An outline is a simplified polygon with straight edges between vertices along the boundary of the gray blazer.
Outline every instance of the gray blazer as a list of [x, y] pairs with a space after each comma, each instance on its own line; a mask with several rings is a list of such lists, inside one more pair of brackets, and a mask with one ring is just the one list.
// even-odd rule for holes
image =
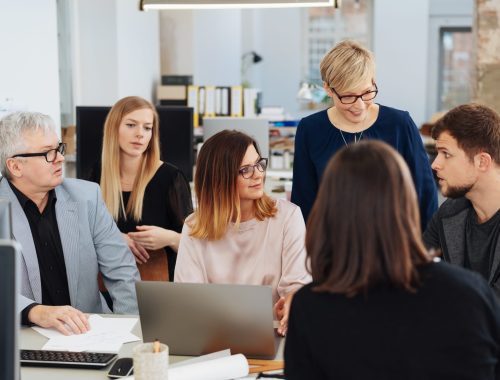
[[[111, 312], [99, 292], [97, 279], [98, 271], [102, 273], [104, 282], [113, 300], [114, 313], [127, 314], [138, 314], [138, 309], [134, 283], [140, 279], [133, 255], [129, 249], [103, 201], [99, 186], [94, 183], [73, 179], [65, 179], [55, 190], [57, 198], [55, 209], [66, 267], [71, 305], [84, 312], [95, 313]], [[21, 294], [19, 302], [19, 313], [32, 302], [42, 303], [42, 289], [37, 256], [28, 220], [17, 198], [6, 179], [2, 178], [0, 182], [0, 197], [10, 200], [12, 208], [13, 236], [22, 245], [22, 257], [20, 261], [21, 275]]]
[[[463, 267], [464, 265], [466, 251], [465, 232], [466, 219], [469, 211], [472, 205], [468, 199], [463, 197], [455, 199], [449, 199], [444, 202], [435, 214], [425, 230], [423, 237], [424, 242], [427, 248], [436, 248], [441, 250], [444, 260]], [[488, 281], [498, 297], [500, 297], [500, 281], [498, 281], [500, 274], [500, 240], [498, 237], [493, 252], [489, 252], [493, 257], [492, 266]]]

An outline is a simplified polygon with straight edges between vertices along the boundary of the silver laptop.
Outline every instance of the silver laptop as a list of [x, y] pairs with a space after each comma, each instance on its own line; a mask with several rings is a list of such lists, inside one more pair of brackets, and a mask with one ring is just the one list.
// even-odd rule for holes
[[271, 287], [265, 286], [174, 283], [141, 281], [136, 283], [136, 287], [140, 318], [144, 342], [150, 342], [158, 339], [169, 346], [170, 354], [191, 356], [205, 354], [229, 348], [232, 354], [240, 353], [253, 358], [274, 358], [277, 346], [277, 339], [273, 326], [273, 308]]
[[269, 120], [260, 118], [225, 117], [219, 117], [213, 118], [203, 117], [203, 126], [204, 142], [213, 135], [223, 130], [236, 130], [244, 133], [252, 137], [257, 143], [263, 157], [268, 157], [269, 153]]

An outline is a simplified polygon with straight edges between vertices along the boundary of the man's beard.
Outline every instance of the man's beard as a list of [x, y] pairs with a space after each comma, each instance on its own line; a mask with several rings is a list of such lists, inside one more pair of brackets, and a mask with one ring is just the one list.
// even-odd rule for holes
[[465, 197], [468, 192], [472, 189], [473, 185], [471, 183], [470, 185], [464, 186], [449, 186], [445, 192], [442, 188], [442, 192], [444, 196], [450, 198], [454, 199], [456, 198]]

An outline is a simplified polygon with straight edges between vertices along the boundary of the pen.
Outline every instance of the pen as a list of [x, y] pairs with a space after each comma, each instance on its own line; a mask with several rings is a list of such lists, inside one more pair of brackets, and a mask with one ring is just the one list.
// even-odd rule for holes
[[284, 379], [286, 379], [285, 378], [284, 374], [265, 374], [261, 372], [261, 373], [258, 374], [257, 379], [264, 378]]
[[159, 353], [160, 351], [160, 343], [158, 339], [154, 339], [156, 340], [153, 343], [153, 353]]

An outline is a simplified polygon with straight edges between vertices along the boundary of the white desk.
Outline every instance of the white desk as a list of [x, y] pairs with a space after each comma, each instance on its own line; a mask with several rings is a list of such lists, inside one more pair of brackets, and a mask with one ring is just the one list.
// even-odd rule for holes
[[[44, 368], [42, 367], [21, 367], [21, 380], [101, 380], [108, 379], [107, 374], [110, 366], [103, 369], [96, 370], [82, 369]], [[19, 347], [22, 349], [40, 349], [45, 343], [47, 339], [30, 328], [23, 327], [20, 332], [19, 341]], [[133, 347], [142, 342], [135, 342], [124, 344], [118, 355], [120, 357], [132, 357], [132, 353]], [[276, 358], [283, 359], [283, 352], [284, 340], [280, 338], [280, 342]], [[169, 361], [173, 363], [190, 358], [183, 356], [170, 356]], [[139, 321], [134, 328], [132, 333], [142, 338], [142, 333]]]

